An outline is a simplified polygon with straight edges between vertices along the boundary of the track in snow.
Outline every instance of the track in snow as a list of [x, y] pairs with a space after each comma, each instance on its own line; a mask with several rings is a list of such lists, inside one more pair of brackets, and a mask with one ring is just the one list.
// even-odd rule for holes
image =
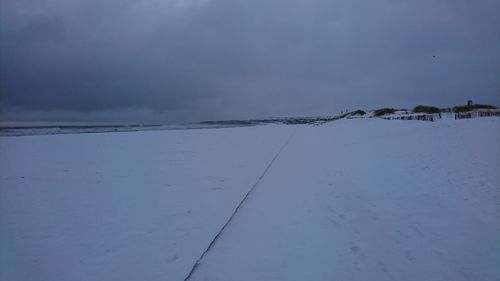
[[188, 281], [196, 270], [206, 254], [209, 252], [214, 245], [225, 229], [230, 223], [237, 213], [243, 204], [252, 192], [264, 177], [270, 168], [281, 153], [288, 144], [295, 134], [295, 130], [287, 140], [282, 146], [267, 166], [263, 172], [254, 184], [249, 190], [237, 206], [229, 218], [212, 240], [209, 245], [206, 249], [201, 255], [195, 263], [189, 273], [183, 281]]

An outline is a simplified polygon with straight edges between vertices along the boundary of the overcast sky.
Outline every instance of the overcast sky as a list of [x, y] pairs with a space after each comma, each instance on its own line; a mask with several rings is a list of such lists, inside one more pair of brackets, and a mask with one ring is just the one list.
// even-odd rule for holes
[[280, 116], [336, 114], [345, 109], [372, 109], [385, 106], [410, 108], [418, 104], [445, 106], [464, 104], [469, 98], [476, 102], [500, 105], [500, 0], [363, 0], [94, 0], [1, 0], [0, 15], [0, 109], [2, 120], [78, 120], [170, 123], [203, 120]]

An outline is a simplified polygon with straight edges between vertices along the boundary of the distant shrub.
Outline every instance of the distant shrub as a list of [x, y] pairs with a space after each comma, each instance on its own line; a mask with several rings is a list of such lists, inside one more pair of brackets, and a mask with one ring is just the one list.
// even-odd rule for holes
[[492, 105], [480, 104], [475, 104], [471, 106], [475, 109], [497, 109], [497, 107]]
[[475, 109], [496, 109], [497, 107], [491, 105], [481, 104], [474, 104], [469, 106], [467, 105], [461, 106], [457, 106], [453, 107], [453, 112], [459, 113], [462, 112], [467, 112], [472, 111]]
[[417, 105], [413, 110], [414, 113], [440, 113], [440, 109], [436, 107], [431, 106]]
[[378, 109], [374, 111], [374, 116], [382, 116], [388, 114], [393, 114], [396, 110], [393, 108], [380, 108], [382, 109]]
[[366, 114], [366, 112], [362, 110], [357, 110], [353, 112], [352, 111], [352, 115], [358, 115], [362, 116]]

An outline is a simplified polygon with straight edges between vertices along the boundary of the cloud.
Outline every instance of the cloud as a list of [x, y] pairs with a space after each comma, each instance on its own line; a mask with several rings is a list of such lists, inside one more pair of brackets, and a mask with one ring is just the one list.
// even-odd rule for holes
[[74, 112], [70, 114], [60, 114], [61, 118], [75, 118], [80, 115], [106, 119], [106, 111], [112, 119], [136, 116], [127, 112], [138, 110], [137, 119], [155, 119], [162, 122], [196, 119], [239, 118], [284, 115], [326, 114], [353, 107], [372, 108], [385, 105], [408, 107], [420, 103], [446, 106], [463, 102], [468, 99], [499, 104], [500, 100], [500, 34], [499, 1], [453, 1], [449, 0], [391, 1], [261, 0], [141, 1], [7, 0], [2, 2], [0, 24], [0, 103], [2, 111], [51, 112]]

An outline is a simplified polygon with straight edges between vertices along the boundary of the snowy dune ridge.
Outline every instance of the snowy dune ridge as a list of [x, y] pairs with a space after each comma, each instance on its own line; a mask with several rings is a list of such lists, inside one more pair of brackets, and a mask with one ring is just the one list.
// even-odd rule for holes
[[500, 119], [493, 117], [463, 120], [443, 119], [433, 122], [369, 119], [346, 119], [317, 126], [299, 125], [272, 125], [234, 128], [33, 136], [0, 137], [0, 280], [185, 280], [191, 271], [190, 280], [500, 280]]

